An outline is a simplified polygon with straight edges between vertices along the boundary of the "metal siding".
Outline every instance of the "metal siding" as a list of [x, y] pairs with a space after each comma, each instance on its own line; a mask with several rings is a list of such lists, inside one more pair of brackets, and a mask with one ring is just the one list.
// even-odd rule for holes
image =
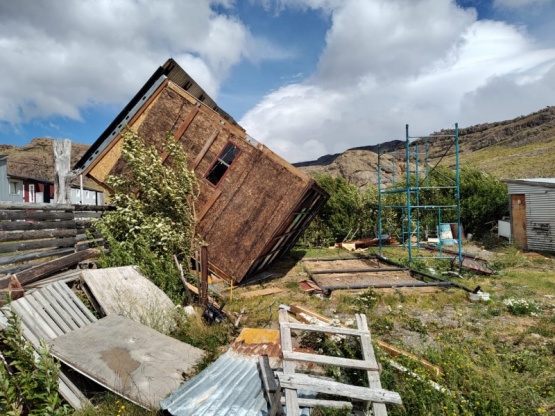
[[161, 402], [161, 407], [172, 415], [177, 416], [228, 415], [254, 416], [264, 414], [268, 411], [258, 370], [256, 357], [245, 357], [229, 350], [210, 366], [175, 390], [172, 394]]
[[531, 250], [548, 251], [555, 251], [555, 191], [544, 188], [542, 192], [526, 193], [527, 234], [528, 248]]

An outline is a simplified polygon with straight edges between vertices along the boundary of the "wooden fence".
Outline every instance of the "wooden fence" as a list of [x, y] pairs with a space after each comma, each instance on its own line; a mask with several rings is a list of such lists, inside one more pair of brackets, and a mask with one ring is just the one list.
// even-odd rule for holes
[[[12, 203], [0, 202], [0, 281], [2, 275], [15, 274], [19, 275], [22, 271], [50, 262], [54, 259], [63, 257], [89, 249], [95, 246], [103, 246], [104, 242], [101, 235], [95, 232], [93, 228], [93, 219], [101, 217], [111, 206], [71, 205]], [[89, 239], [92, 234], [93, 239]]]

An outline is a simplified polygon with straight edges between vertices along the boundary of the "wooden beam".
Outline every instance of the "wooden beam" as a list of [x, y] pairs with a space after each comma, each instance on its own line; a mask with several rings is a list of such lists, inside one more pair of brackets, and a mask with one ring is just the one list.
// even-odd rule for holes
[[281, 324], [293, 330], [298, 330], [307, 331], [328, 333], [344, 335], [361, 336], [368, 332], [355, 329], [340, 327], [328, 326], [312, 325], [297, 323], [285, 323]]
[[204, 157], [207, 152], [214, 142], [217, 137], [219, 133], [219, 130], [215, 130], [208, 140], [206, 142], [203, 147], [199, 153], [196, 157], [191, 167], [191, 170], [194, 171], [198, 166]]
[[[192, 122], [200, 110], [196, 107], [188, 113], [184, 121], [181, 125], [177, 131], [174, 136], [174, 140], [176, 143], [180, 141], [181, 137], [185, 132]], [[164, 150], [161, 157], [162, 165], [168, 159], [169, 153]]]
[[[87, 249], [82, 251], [70, 254], [44, 263], [38, 266], [22, 271], [16, 275], [21, 285], [24, 286], [28, 283], [32, 283], [59, 271], [67, 267], [73, 266], [84, 260], [100, 256], [100, 251], [96, 249]], [[6, 289], [9, 283], [9, 277], [0, 279], [0, 289]]]
[[298, 362], [313, 363], [321, 365], [330, 365], [349, 368], [352, 368], [370, 371], [378, 371], [379, 369], [376, 363], [368, 361], [356, 359], [352, 359], [322, 355], [289, 351], [283, 351], [283, 356], [284, 360], [296, 361]]
[[272, 288], [268, 288], [257, 290], [246, 292], [240, 295], [241, 298], [250, 298], [260, 296], [265, 296], [283, 292], [283, 289], [275, 287], [270, 287]]
[[329, 380], [322, 379], [303, 374], [285, 374], [281, 372], [276, 372], [281, 385], [284, 388], [300, 390], [308, 390], [321, 393], [336, 395], [362, 400], [367, 400], [378, 403], [399, 404], [403, 404], [399, 393], [381, 389], [376, 389], [350, 385], [345, 384]]
[[[352, 402], [342, 401], [330, 400], [318, 399], [298, 398], [298, 402], [300, 407], [309, 407], [311, 408], [319, 406], [338, 409], [352, 409], [353, 407]], [[281, 398], [281, 404], [284, 405], [285, 403], [285, 398]]]
[[209, 200], [205, 204], [200, 212], [197, 217], [197, 223], [199, 223], [204, 217], [209, 210], [216, 201], [221, 194], [221, 190], [218, 188], [219, 189], [215, 189]]

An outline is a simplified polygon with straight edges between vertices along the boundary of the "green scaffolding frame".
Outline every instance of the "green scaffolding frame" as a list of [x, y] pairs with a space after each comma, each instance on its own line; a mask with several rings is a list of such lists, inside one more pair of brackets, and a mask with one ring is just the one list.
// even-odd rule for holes
[[[459, 135], [458, 124], [455, 125], [453, 134], [432, 135], [427, 137], [409, 135], [409, 127], [407, 123], [406, 132], [405, 149], [396, 151], [382, 153], [378, 146], [378, 231], [379, 251], [382, 255], [383, 245], [383, 218], [385, 209], [399, 210], [401, 219], [400, 227], [401, 231], [400, 239], [401, 245], [407, 249], [409, 264], [415, 259], [434, 258], [453, 259], [453, 255], [444, 255], [440, 226], [442, 222], [442, 213], [446, 210], [456, 210], [456, 223], [458, 232], [457, 244], [458, 248], [456, 259], [460, 268], [463, 262], [460, 193], [459, 144]], [[450, 186], [430, 186], [430, 175], [439, 162], [430, 169], [429, 158], [429, 141], [440, 137], [453, 139], [448, 149], [455, 148], [455, 183]], [[421, 221], [424, 211], [435, 211], [437, 215], [437, 232], [439, 240], [439, 256], [423, 256], [420, 251], [422, 238]], [[436, 189], [452, 189], [456, 202], [452, 205], [443, 205], [439, 204], [425, 205], [420, 204], [421, 192], [430, 191]], [[405, 204], [384, 204], [384, 196], [388, 194], [399, 194], [404, 195]], [[385, 179], [384, 172], [389, 172], [391, 179]], [[411, 139], [420, 139], [420, 141], [415, 140], [411, 143]], [[416, 242], [411, 241], [416, 236]], [[404, 169], [399, 168], [404, 165]], [[446, 153], [440, 158], [445, 157]]]

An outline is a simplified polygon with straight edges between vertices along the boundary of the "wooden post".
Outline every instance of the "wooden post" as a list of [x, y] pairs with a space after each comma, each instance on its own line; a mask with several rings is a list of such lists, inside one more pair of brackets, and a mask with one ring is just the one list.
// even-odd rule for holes
[[201, 286], [200, 290], [201, 294], [201, 304], [205, 307], [208, 303], [208, 245], [202, 245], [201, 248]]
[[70, 173], [71, 163], [71, 141], [67, 138], [62, 140], [53, 140], [53, 148], [55, 160], [55, 167], [56, 171], [55, 180], [55, 203], [60, 204], [69, 204], [71, 201], [71, 187], [70, 183], [73, 177]]

